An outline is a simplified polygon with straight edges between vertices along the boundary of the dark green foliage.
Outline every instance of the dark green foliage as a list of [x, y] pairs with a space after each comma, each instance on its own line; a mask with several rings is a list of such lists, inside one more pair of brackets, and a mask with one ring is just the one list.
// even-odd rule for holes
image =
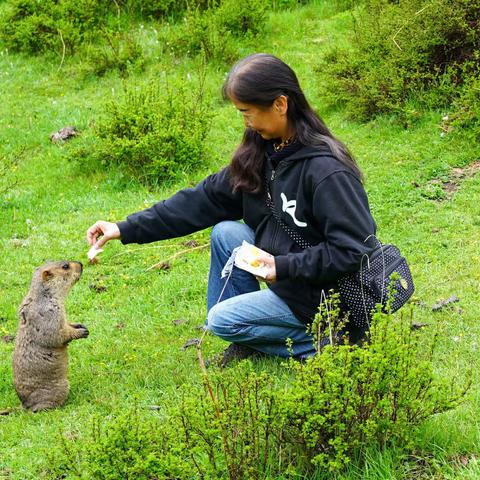
[[74, 0], [8, 0], [6, 11], [0, 20], [0, 39], [10, 48], [28, 53], [39, 53], [49, 51], [61, 53], [65, 47], [66, 53], [72, 53], [82, 43], [95, 37], [105, 20], [110, 2], [105, 1], [87, 0], [81, 2]]
[[394, 2], [383, 0], [366, 0], [358, 11], [350, 49], [333, 49], [321, 65], [321, 71], [329, 74], [333, 77], [327, 82], [334, 99], [346, 102], [352, 113], [363, 120], [384, 112], [401, 112], [408, 100], [415, 96], [417, 101], [423, 100], [433, 107], [446, 106], [456, 99], [464, 84], [467, 76], [478, 77], [479, 73], [477, 57], [480, 47], [480, 3], [476, 0], [428, 0], [420, 2], [413, 0]]
[[110, 480], [184, 479], [193, 478], [188, 474], [190, 467], [185, 458], [187, 453], [171, 424], [162, 422], [135, 410], [115, 416], [109, 420], [95, 418], [89, 436], [80, 442], [72, 442], [63, 437], [61, 439], [62, 448], [51, 455], [51, 469], [49, 478], [65, 478], [63, 474], [69, 474], [68, 478], [91, 480]]
[[[454, 128], [460, 128], [475, 142], [480, 143], [480, 75], [472, 75], [465, 77], [464, 84], [458, 99], [454, 103], [452, 110], [451, 120]], [[475, 61], [480, 65], [480, 49], [476, 54]]]
[[265, 24], [268, 3], [263, 0], [222, 0], [219, 7], [216, 12], [216, 16], [220, 25], [235, 36], [239, 36], [247, 34], [257, 35], [262, 32]]
[[274, 478], [273, 473], [279, 474], [285, 471], [289, 457], [287, 451], [283, 456], [277, 451], [282, 442], [282, 421], [274, 389], [274, 378], [265, 373], [255, 373], [250, 362], [244, 362], [235, 369], [212, 373], [205, 379], [204, 388], [185, 398], [177, 414], [181, 421], [183, 437], [199, 478], [240, 480]]
[[162, 39], [164, 43], [170, 43], [172, 49], [178, 53], [195, 55], [202, 52], [208, 60], [216, 59], [229, 63], [236, 59], [239, 39], [246, 36], [255, 36], [262, 32], [266, 22], [267, 9], [269, 5], [265, 0], [224, 0], [218, 4], [214, 4], [203, 10], [197, 8], [189, 9], [183, 20], [183, 24], [167, 38]]
[[159, 40], [170, 47], [174, 54], [186, 55], [190, 55], [194, 56], [201, 53], [207, 61], [217, 59], [229, 62], [236, 58], [236, 49], [232, 42], [231, 34], [218, 22], [215, 14], [215, 10], [209, 9], [204, 12], [198, 9], [194, 9], [187, 12], [181, 24]]
[[146, 0], [124, 0], [121, 2], [122, 8], [131, 16], [135, 16], [138, 18], [150, 19], [151, 18], [155, 19], [169, 17], [177, 19], [189, 8], [198, 8], [202, 10], [208, 8], [211, 4], [215, 3], [215, 0]]
[[159, 18], [183, 10], [185, 7], [185, 1], [169, 0], [150, 0], [146, 1], [142, 0], [124, 0], [123, 5], [128, 11], [141, 18]]
[[341, 325], [334, 295], [317, 318], [314, 331], [322, 337], [333, 338], [333, 343], [322, 348], [316, 356], [303, 363], [289, 361], [287, 373], [292, 377], [290, 382], [268, 373], [256, 373], [249, 360], [226, 370], [204, 371], [203, 384], [184, 391], [179, 406], [168, 409], [168, 416], [156, 423], [137, 414], [122, 416], [102, 430], [95, 424], [91, 441], [63, 441], [62, 453], [54, 461], [57, 473], [70, 472], [80, 478], [106, 479], [115, 478], [199, 478], [241, 480], [256, 480], [274, 478], [294, 478], [320, 471], [340, 472], [351, 462], [355, 455], [369, 447], [392, 445], [405, 450], [413, 447], [417, 426], [431, 416], [454, 408], [462, 401], [469, 386], [469, 380], [463, 388], [450, 378], [440, 378], [434, 373], [433, 360], [437, 336], [412, 329], [410, 318], [377, 312], [374, 316], [369, 340], [361, 347], [342, 344], [335, 341]]
[[271, 5], [273, 9], [274, 10], [278, 10], [295, 8], [299, 6], [307, 4], [310, 0], [271, 0]]
[[[451, 379], [439, 379], [433, 372], [433, 356], [436, 344], [436, 336], [427, 338], [418, 331], [412, 329], [410, 318], [377, 312], [374, 316], [368, 341], [362, 347], [337, 344], [334, 339], [333, 344], [322, 348], [318, 355], [303, 364], [290, 363], [297, 377], [282, 401], [285, 439], [297, 453], [298, 460], [307, 472], [315, 466], [333, 471], [341, 470], [351, 461], [353, 452], [373, 444], [385, 445], [393, 443], [404, 448], [410, 447], [415, 437], [416, 427], [432, 415], [454, 408], [464, 396], [469, 384], [462, 388], [452, 385]], [[333, 296], [328, 311], [323, 309], [322, 318], [318, 318], [320, 337], [335, 339], [337, 331], [341, 328]]]
[[88, 155], [99, 162], [118, 165], [131, 176], [149, 184], [154, 184], [161, 180], [172, 179], [196, 168], [203, 163], [204, 141], [210, 125], [211, 114], [204, 96], [203, 87], [194, 86], [191, 82], [175, 82], [170, 84], [168, 79], [143, 86], [126, 86], [122, 96], [106, 105], [105, 113], [94, 129], [100, 141], [93, 151], [89, 151]]
[[96, 43], [88, 44], [82, 47], [82, 54], [86, 59], [88, 71], [100, 76], [111, 70], [118, 70], [120, 76], [125, 77], [132, 69], [141, 70], [145, 67], [145, 56], [141, 45], [132, 33], [113, 32], [103, 31], [101, 35]]
[[[205, 11], [207, 16], [214, 17], [215, 28], [221, 35], [226, 31], [237, 35], [249, 32], [256, 33], [262, 28], [266, 10], [271, 3], [263, 0], [225, 0], [220, 4], [214, 1], [204, 0], [193, 1], [155, 0], [146, 1], [128, 0], [113, 2], [106, 0], [87, 0], [83, 1], [67, 0], [7, 0], [5, 10], [0, 19], [0, 38], [10, 49], [34, 54], [53, 51], [62, 54], [64, 49], [67, 55], [77, 51], [82, 43], [100, 40], [106, 30], [114, 33], [125, 30], [132, 20], [166, 18], [180, 19], [185, 11]], [[203, 20], [211, 27], [210, 19]], [[187, 17], [194, 22], [190, 13]]]

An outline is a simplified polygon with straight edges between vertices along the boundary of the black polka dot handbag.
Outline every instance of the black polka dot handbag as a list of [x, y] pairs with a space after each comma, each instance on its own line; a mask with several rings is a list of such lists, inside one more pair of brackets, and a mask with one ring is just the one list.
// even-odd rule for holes
[[[361, 261], [360, 267], [358, 271], [341, 277], [338, 281], [338, 289], [341, 301], [350, 314], [350, 319], [357, 327], [368, 327], [372, 314], [380, 303], [383, 311], [395, 312], [405, 304], [414, 292], [414, 286], [412, 276], [406, 260], [395, 245], [387, 244], [383, 245], [373, 235], [364, 241], [376, 240], [377, 246], [370, 255], [365, 254]], [[303, 248], [314, 246], [306, 241], [300, 234], [285, 223], [278, 214], [267, 189], [267, 203], [275, 218], [284, 230], [296, 244]]]
[[338, 282], [338, 289], [342, 300], [350, 313], [350, 317], [356, 325], [360, 327], [369, 326], [372, 313], [376, 310], [376, 306], [380, 304], [383, 311], [395, 312], [405, 304], [414, 292], [414, 286], [412, 276], [407, 262], [396, 246], [389, 244], [382, 245], [377, 239], [378, 245], [369, 256], [365, 254], [362, 259], [360, 268], [357, 272], [341, 277]]

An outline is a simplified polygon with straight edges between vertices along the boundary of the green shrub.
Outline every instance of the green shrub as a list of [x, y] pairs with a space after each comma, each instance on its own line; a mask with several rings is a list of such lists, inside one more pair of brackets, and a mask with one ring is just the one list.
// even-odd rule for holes
[[[333, 343], [322, 348], [317, 355], [302, 365], [291, 361], [291, 367], [295, 373], [295, 379], [288, 391], [282, 398], [285, 439], [297, 453], [298, 463], [307, 471], [318, 468], [334, 471], [342, 470], [352, 459], [353, 453], [370, 445], [396, 444], [400, 448], [412, 447], [417, 425], [433, 415], [454, 408], [463, 398], [470, 384], [461, 388], [452, 384], [452, 379], [438, 378], [433, 369], [433, 358], [437, 339], [436, 334], [428, 338], [422, 333], [411, 328], [411, 318], [407, 316], [396, 316], [378, 311], [374, 315], [368, 340], [362, 347]], [[323, 338], [336, 338], [336, 332], [343, 326], [338, 321], [337, 300], [333, 296], [328, 312], [324, 309], [321, 318], [317, 317], [320, 346]]]
[[90, 433], [84, 438], [77, 440], [67, 439], [65, 434], [60, 440], [60, 446], [49, 453], [51, 467], [48, 478], [64, 478], [68, 473], [68, 478], [91, 480], [107, 480], [130, 479], [134, 480], [161, 479], [190, 479], [190, 466], [187, 460], [188, 454], [178, 436], [176, 428], [168, 420], [160, 421], [134, 409], [107, 419], [97, 417], [93, 421]]
[[237, 37], [248, 34], [253, 35], [257, 35], [261, 33], [265, 25], [268, 3], [263, 0], [222, 0], [215, 14], [219, 25]]
[[32, 54], [48, 52], [58, 52], [62, 54], [64, 47], [67, 55], [75, 52], [85, 41], [90, 43], [102, 38], [105, 29], [117, 32], [126, 30], [133, 20], [157, 18], [173, 15], [178, 17], [185, 11], [187, 4], [205, 8], [206, 0], [199, 0], [193, 3], [185, 1], [178, 2], [174, 0], [150, 0], [146, 1], [132, 0], [120, 0], [113, 2], [106, 0], [86, 0], [82, 1], [68, 0], [6, 0], [6, 9], [0, 19], [0, 39], [10, 48], [14, 50]]
[[205, 59], [209, 61], [216, 59], [222, 61], [229, 62], [236, 58], [236, 49], [232, 41], [232, 35], [223, 27], [218, 22], [215, 14], [215, 10], [209, 9], [204, 12], [197, 9], [192, 10], [188, 10], [181, 24], [177, 25], [160, 40], [164, 43], [168, 44], [175, 55], [180, 54], [194, 56], [200, 54], [204, 55]]
[[420, 3], [415, 0], [404, 0], [397, 2], [385, 0], [366, 0], [358, 11], [350, 49], [334, 49], [325, 57], [319, 69], [332, 77], [325, 84], [334, 101], [345, 101], [353, 115], [361, 119], [368, 119], [379, 113], [401, 111], [412, 96], [424, 101], [431, 107], [446, 106], [456, 99], [459, 87], [463, 84], [467, 74], [479, 76], [478, 62], [474, 61], [479, 50], [480, 30], [478, 19], [480, 15], [480, 5], [477, 0], [426, 0]]
[[290, 459], [287, 451], [282, 455], [277, 449], [282, 443], [282, 425], [283, 419], [280, 415], [274, 388], [274, 378], [266, 373], [255, 373], [250, 362], [244, 362], [231, 370], [210, 372], [205, 378], [204, 389], [196, 391], [185, 397], [176, 415], [181, 421], [181, 432], [191, 456], [192, 464], [198, 474], [198, 478], [244, 480], [255, 480], [273, 478], [286, 470]]
[[191, 83], [162, 81], [158, 80], [143, 86], [126, 86], [122, 96], [106, 105], [104, 114], [94, 128], [99, 141], [93, 150], [85, 153], [92, 159], [105, 165], [117, 165], [132, 177], [149, 184], [154, 184], [160, 181], [175, 178], [200, 166], [204, 160], [204, 141], [210, 126], [211, 115], [202, 86], [195, 89]]
[[[462, 400], [470, 385], [469, 378], [461, 388], [459, 379], [439, 378], [432, 367], [438, 335], [411, 328], [411, 317], [407, 315], [396, 316], [378, 311], [374, 315], [368, 340], [361, 347], [341, 343], [337, 334], [343, 327], [338, 315], [337, 298], [332, 296], [317, 318], [312, 330], [320, 347], [316, 356], [303, 363], [290, 360], [285, 364], [288, 368], [282, 378], [267, 372], [257, 373], [249, 360], [226, 369], [202, 369], [202, 383], [183, 389], [179, 406], [166, 406], [166, 415], [156, 420], [135, 413], [115, 418], [100, 429], [97, 421], [90, 439], [63, 440], [54, 462], [57, 474], [70, 473], [75, 478], [109, 479], [118, 478], [198, 478], [240, 480], [259, 480], [275, 478], [311, 478], [315, 472], [340, 472], [360, 453], [371, 447], [395, 446], [399, 451], [413, 449], [418, 426], [429, 417], [456, 407]], [[333, 342], [325, 347], [324, 338], [331, 338]]]
[[[467, 133], [471, 138], [473, 142], [480, 143], [480, 75], [471, 75], [466, 77], [462, 90], [457, 100], [453, 103], [452, 108], [451, 123], [454, 129], [460, 129]], [[480, 50], [476, 55], [476, 62], [480, 63]]]
[[198, 8], [203, 10], [209, 7], [214, 2], [211, 0], [129, 0], [123, 0], [120, 4], [125, 8], [129, 15], [133, 15], [139, 18], [149, 19], [150, 18], [161, 18], [170, 17], [177, 18], [189, 8]]
[[258, 35], [265, 27], [268, 3], [263, 0], [224, 0], [218, 4], [214, 3], [204, 10], [197, 8], [189, 8], [182, 23], [170, 33], [166, 34], [162, 41], [170, 44], [175, 53], [195, 55], [202, 52], [208, 61], [214, 59], [230, 63], [238, 57], [238, 47], [240, 39], [245, 36], [250, 37]]
[[145, 66], [146, 61], [143, 49], [139, 42], [132, 33], [112, 32], [103, 31], [97, 42], [87, 44], [82, 47], [82, 55], [86, 60], [86, 70], [100, 76], [111, 70], [117, 70], [122, 77], [126, 77], [131, 70], [142, 70]]
[[48, 51], [62, 52], [64, 47], [68, 54], [74, 52], [80, 44], [95, 37], [107, 15], [109, 2], [105, 1], [87, 0], [80, 2], [73, 0], [8, 0], [5, 14], [0, 19], [0, 39], [10, 48], [28, 53], [40, 53]]
[[180, 11], [185, 8], [185, 1], [167, 0], [125, 0], [123, 3], [129, 13], [130, 12], [141, 18], [160, 18]]

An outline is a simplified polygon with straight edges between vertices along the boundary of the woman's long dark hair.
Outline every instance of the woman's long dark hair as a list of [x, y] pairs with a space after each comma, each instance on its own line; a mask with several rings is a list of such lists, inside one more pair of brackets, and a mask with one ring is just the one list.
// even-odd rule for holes
[[[295, 133], [297, 141], [306, 146], [323, 147], [327, 146], [338, 160], [350, 168], [362, 179], [362, 175], [354, 159], [345, 145], [334, 136], [308, 103], [293, 70], [276, 56], [260, 53], [248, 56], [236, 63], [231, 69], [223, 86], [223, 98], [228, 99], [235, 99], [241, 102], [255, 105], [261, 108], [271, 107], [275, 99], [282, 95], [286, 96], [288, 100], [287, 118]], [[246, 128], [241, 142], [234, 154], [230, 166], [232, 183], [235, 190], [239, 189], [253, 193], [258, 193], [262, 191], [264, 182], [262, 175], [267, 142], [254, 130]]]

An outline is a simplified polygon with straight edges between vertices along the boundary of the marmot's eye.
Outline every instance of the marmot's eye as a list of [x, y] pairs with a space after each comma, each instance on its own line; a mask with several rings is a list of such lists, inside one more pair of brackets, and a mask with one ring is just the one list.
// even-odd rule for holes
[[68, 263], [64, 263], [62, 266], [63, 269], [67, 270], [69, 269], [69, 265]]

